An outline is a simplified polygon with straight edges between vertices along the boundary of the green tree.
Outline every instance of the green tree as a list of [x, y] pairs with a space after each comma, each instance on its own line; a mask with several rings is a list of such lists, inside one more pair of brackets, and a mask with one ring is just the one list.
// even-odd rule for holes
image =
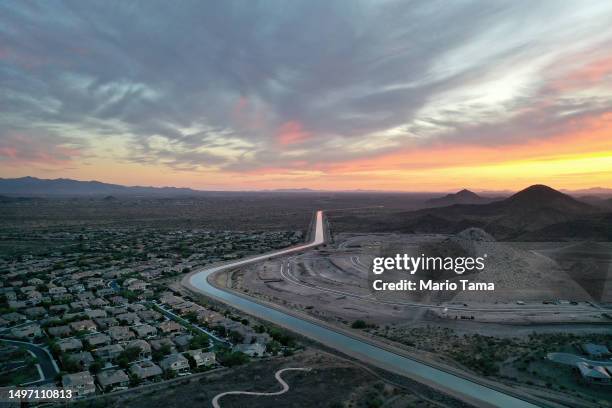
[[367, 324], [365, 321], [358, 319], [360, 320], [355, 320], [351, 325], [352, 328], [357, 329], [363, 329], [367, 328]]
[[235, 351], [237, 352], [229, 352], [221, 353], [219, 356], [219, 360], [223, 366], [231, 367], [241, 365], [246, 363], [249, 361], [249, 357], [245, 354], [241, 352]]

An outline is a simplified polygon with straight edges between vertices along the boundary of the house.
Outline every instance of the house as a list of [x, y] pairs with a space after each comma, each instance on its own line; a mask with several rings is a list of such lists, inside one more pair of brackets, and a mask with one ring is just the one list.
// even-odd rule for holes
[[107, 296], [111, 295], [115, 293], [115, 290], [111, 288], [101, 288], [96, 290], [96, 294], [101, 297], [103, 296]]
[[131, 291], [141, 291], [146, 289], [147, 285], [148, 284], [143, 281], [138, 279], [132, 278], [130, 278], [125, 280], [123, 284], [124, 287]]
[[114, 318], [98, 318], [94, 319], [95, 324], [102, 330], [107, 330], [109, 327], [116, 326], [120, 323]]
[[115, 316], [119, 315], [120, 314], [127, 313], [127, 308], [124, 306], [110, 306], [105, 309], [110, 315]]
[[86, 370], [90, 367], [93, 362], [95, 361], [91, 353], [87, 351], [80, 351], [82, 352], [66, 354], [66, 358], [77, 363], [81, 369]]
[[265, 353], [265, 346], [259, 343], [254, 343], [252, 344], [241, 344], [237, 345], [232, 349], [235, 351], [241, 352], [251, 357], [262, 357]]
[[125, 298], [121, 296], [115, 296], [110, 298], [110, 302], [115, 305], [124, 305], [129, 303], [129, 301]]
[[103, 298], [97, 298], [89, 301], [90, 306], [94, 307], [95, 308], [99, 308], [110, 305], [108, 304], [110, 303]]
[[177, 332], [182, 330], [182, 326], [174, 321], [172, 320], [168, 320], [159, 324], [159, 328], [161, 329], [163, 333], [168, 333]]
[[185, 354], [191, 356], [195, 362], [197, 367], [205, 366], [206, 367], [214, 365], [216, 362], [216, 356], [214, 352], [204, 352], [200, 349], [192, 350], [185, 352]]
[[72, 334], [72, 330], [70, 327], [66, 325], [61, 325], [63, 326], [48, 327], [47, 330], [48, 334], [54, 337], [66, 337]]
[[20, 288], [21, 293], [26, 294], [27, 296], [27, 294], [36, 290], [36, 287], [34, 286], [24, 286]]
[[129, 330], [129, 328], [125, 326], [113, 326], [108, 329], [108, 333], [113, 341], [126, 341], [134, 338], [135, 336], [133, 332]]
[[166, 292], [160, 298], [160, 302], [166, 304], [170, 306], [184, 302], [184, 299], [180, 297], [173, 295], [172, 293]]
[[70, 309], [71, 308], [67, 305], [61, 304], [63, 305], [51, 305], [49, 308], [49, 310], [52, 314], [59, 315], [63, 314], [69, 311]]
[[183, 355], [179, 354], [172, 354], [161, 360], [160, 365], [165, 371], [172, 371], [177, 372], [186, 371], [190, 368], [188, 360]]
[[157, 270], [150, 270], [142, 272], [141, 271], [140, 275], [142, 278], [148, 281], [150, 281], [159, 278], [161, 275], [161, 271]]
[[172, 339], [174, 343], [178, 346], [178, 348], [182, 350], [186, 350], [189, 346], [190, 343], [193, 338], [193, 335], [189, 334], [181, 334], [183, 335], [178, 335], [176, 336]]
[[96, 333], [85, 337], [85, 341], [91, 346], [95, 348], [110, 344], [111, 340], [109, 336], [103, 333]]
[[[52, 298], [55, 301], [65, 302], [69, 302], [73, 301], [73, 295], [69, 294], [62, 294], [60, 295], [53, 295]], [[48, 301], [48, 298], [43, 298], [42, 301], [44, 302]]]
[[80, 397], [86, 396], [95, 393], [94, 379], [88, 371], [85, 371], [76, 373], [64, 375], [62, 378], [62, 385], [66, 388], [71, 390], [75, 396]]
[[104, 286], [104, 281], [102, 278], [98, 277], [96, 278], [91, 278], [87, 280], [86, 285], [87, 283], [87, 288], [90, 289], [102, 286]]
[[152, 349], [156, 351], [157, 351], [161, 350], [164, 346], [168, 346], [170, 348], [171, 352], [176, 352], [176, 348], [173, 342], [168, 338], [162, 338], [160, 339], [152, 340], [149, 342]]
[[132, 311], [133, 312], [137, 312], [141, 311], [148, 310], [143, 304], [137, 303], [129, 303], [131, 304], [127, 305], [128, 310]]
[[117, 358], [124, 350], [122, 346], [117, 344], [113, 344], [111, 345], [105, 346], [98, 348], [93, 351], [93, 354], [98, 358], [105, 361], [111, 361]]
[[46, 315], [47, 314], [47, 310], [43, 307], [31, 307], [29, 308], [28, 308], [23, 311], [26, 316], [31, 319], [34, 319], [39, 318]]
[[14, 301], [17, 299], [17, 295], [16, 292], [10, 290], [8, 291], [4, 291], [3, 293], [7, 301]]
[[191, 302], [182, 302], [184, 303], [177, 304], [173, 306], [173, 310], [175, 310], [179, 315], [183, 315], [192, 312], [196, 313], [200, 308], [201, 307]]
[[6, 303], [8, 303], [9, 308], [14, 309], [23, 309], [28, 306], [25, 301], [15, 300], [10, 300]]
[[270, 335], [267, 333], [258, 333], [251, 331], [249, 331], [245, 337], [244, 343], [257, 343], [261, 344], [265, 346], [272, 340]]
[[102, 390], [108, 390], [117, 387], [127, 387], [129, 384], [129, 377], [124, 370], [117, 369], [119, 370], [108, 370], [102, 371], [96, 375], [98, 384], [99, 384]]
[[130, 366], [130, 372], [135, 376], [140, 379], [146, 379], [158, 376], [162, 374], [162, 369], [157, 365], [150, 361], [141, 361], [135, 363]]
[[88, 309], [86, 310], [85, 311], [85, 315], [86, 315], [91, 319], [99, 318], [103, 318], [107, 317], [107, 315], [105, 311], [100, 309]]
[[117, 315], [116, 318], [121, 322], [123, 322], [130, 325], [133, 325], [140, 322], [138, 315], [136, 313], [128, 312], [129, 313], [125, 313]]
[[581, 345], [582, 351], [590, 357], [593, 358], [598, 358], [610, 354], [609, 349], [604, 345], [595, 344], [591, 343], [586, 343]]
[[40, 326], [36, 323], [32, 323], [11, 329], [11, 334], [15, 337], [23, 339], [31, 339], [42, 336], [42, 332]]
[[51, 295], [62, 295], [67, 293], [67, 289], [65, 287], [61, 286], [56, 286], [54, 287], [49, 287], [48, 292]]
[[83, 346], [82, 342], [78, 339], [74, 338], [69, 338], [65, 339], [61, 339], [56, 343], [61, 352], [67, 352], [78, 351], [82, 350]]
[[86, 291], [88, 292], [78, 293], [77, 296], [80, 301], [86, 302], [90, 302], [96, 299], [96, 296], [90, 291]]
[[219, 313], [202, 308], [196, 312], [198, 321], [202, 323], [208, 324], [212, 326], [217, 324], [225, 319], [224, 316]]
[[85, 286], [82, 284], [78, 283], [74, 285], [72, 285], [69, 289], [69, 291], [73, 293], [80, 293], [85, 291]]
[[141, 310], [143, 311], [138, 311], [137, 314], [139, 316], [141, 320], [149, 323], [153, 323], [161, 319], [162, 319], [162, 315], [159, 313], [155, 311], [151, 310]]
[[149, 337], [154, 336], [157, 334], [157, 329], [154, 327], [148, 324], [144, 324], [136, 326], [135, 326], [131, 328], [135, 333], [138, 338], [145, 338]]
[[612, 380], [610, 375], [603, 366], [597, 366], [591, 365], [585, 362], [577, 362], [576, 365], [581, 375], [583, 380], [588, 383], [595, 384], [610, 384]]
[[44, 283], [45, 282], [41, 279], [37, 278], [32, 278], [27, 281], [29, 285], [36, 286], [43, 285]]
[[140, 349], [139, 359], [146, 359], [151, 358], [151, 347], [147, 341], [139, 339], [131, 341], [125, 345], [126, 349], [132, 348], [136, 348]]
[[10, 312], [12, 313], [7, 313], [2, 315], [2, 318], [6, 320], [11, 323], [17, 323], [22, 321], [26, 319], [25, 315], [15, 312]]
[[77, 321], [69, 324], [73, 331], [96, 331], [97, 327], [95, 323], [91, 320], [80, 320], [82, 321]]
[[81, 311], [88, 307], [89, 305], [87, 301], [82, 300], [80, 301], [71, 302], [70, 305], [71, 309], [75, 311]]
[[39, 304], [42, 300], [43, 296], [40, 292], [34, 290], [29, 292], [28, 291], [27, 298], [30, 304]]

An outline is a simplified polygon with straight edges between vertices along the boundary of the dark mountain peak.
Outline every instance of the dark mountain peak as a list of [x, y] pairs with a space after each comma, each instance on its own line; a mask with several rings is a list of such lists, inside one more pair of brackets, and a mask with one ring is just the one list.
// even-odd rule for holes
[[540, 194], [547, 194], [566, 195], [559, 191], [552, 188], [548, 186], [541, 184], [536, 184], [528, 187], [518, 192], [517, 194], [535, 193]]
[[428, 205], [436, 207], [444, 206], [448, 206], [456, 204], [480, 204], [488, 201], [475, 193], [467, 189], [463, 189], [456, 193], [451, 193], [441, 197], [431, 199], [426, 202]]
[[547, 199], [555, 199], [574, 200], [573, 198], [550, 187], [545, 185], [537, 184], [528, 187], [516, 193], [507, 199], [507, 201], [528, 200], [534, 199], [538, 200]]
[[537, 184], [526, 188], [516, 193], [500, 203], [515, 207], [522, 207], [536, 209], [545, 207], [557, 210], [574, 212], [588, 210], [593, 208], [589, 205], [581, 202], [566, 194], [545, 185]]
[[455, 196], [468, 197], [480, 197], [479, 195], [467, 189], [463, 189], [458, 192], [454, 194]]

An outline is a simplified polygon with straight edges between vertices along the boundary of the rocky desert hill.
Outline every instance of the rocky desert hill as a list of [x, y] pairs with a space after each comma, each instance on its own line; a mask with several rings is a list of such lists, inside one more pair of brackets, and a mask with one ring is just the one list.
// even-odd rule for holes
[[499, 240], [541, 240], [590, 239], [596, 241], [605, 241], [612, 240], [612, 223], [608, 223], [611, 215], [600, 208], [579, 201], [568, 195], [543, 185], [533, 185], [505, 199], [486, 204], [457, 204], [445, 207], [431, 208], [397, 214], [398, 223], [401, 232], [428, 233], [456, 233], [470, 227], [482, 228]]
[[433, 198], [426, 201], [425, 204], [428, 207], [444, 207], [453, 205], [458, 204], [483, 204], [498, 200], [500, 199], [498, 198], [483, 197], [467, 189], [464, 189], [456, 193], [448, 194], [442, 197]]

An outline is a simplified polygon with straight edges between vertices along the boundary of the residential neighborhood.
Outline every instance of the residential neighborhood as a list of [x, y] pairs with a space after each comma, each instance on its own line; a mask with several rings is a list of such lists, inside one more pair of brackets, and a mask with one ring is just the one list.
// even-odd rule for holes
[[[0, 260], [0, 266], [6, 271], [0, 287], [0, 330], [4, 338], [25, 341], [46, 350], [51, 363], [58, 368], [54, 378], [40, 378], [34, 382], [42, 386], [53, 384], [71, 389], [80, 398], [206, 371], [224, 364], [234, 365], [255, 358], [278, 353], [286, 347], [274, 340], [263, 326], [252, 325], [244, 316], [236, 316], [227, 311], [200, 305], [187, 296], [169, 290], [166, 281], [202, 265], [290, 244], [302, 239], [301, 233], [280, 233], [268, 232], [238, 237], [234, 232], [215, 233], [204, 231], [183, 232], [180, 240], [199, 248], [196, 250], [173, 246], [170, 242], [178, 237], [177, 233], [168, 234], [164, 239], [136, 235], [136, 251], [121, 241], [129, 236], [109, 231], [97, 231], [71, 236], [64, 234], [48, 234], [47, 238], [72, 239], [77, 242], [79, 251], [71, 253], [52, 252], [41, 258], [26, 256], [14, 261]], [[110, 251], [125, 254], [119, 257], [100, 254]]]

